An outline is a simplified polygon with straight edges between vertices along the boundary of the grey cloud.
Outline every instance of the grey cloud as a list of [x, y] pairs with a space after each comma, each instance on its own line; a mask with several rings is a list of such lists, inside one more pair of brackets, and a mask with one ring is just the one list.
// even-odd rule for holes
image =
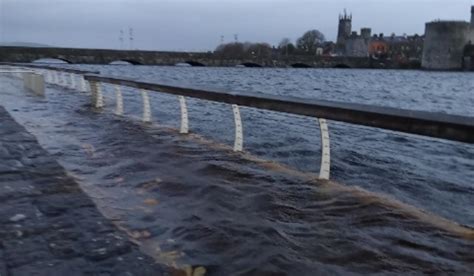
[[379, 33], [423, 33], [425, 22], [439, 18], [468, 20], [472, 0], [335, 0], [276, 0], [218, 0], [91, 0], [0, 0], [0, 32], [2, 41], [24, 41], [71, 47], [112, 48], [119, 48], [119, 29], [127, 30], [128, 26], [134, 27], [135, 36], [134, 48], [165, 50], [212, 50], [219, 42], [220, 36], [224, 35], [226, 41], [233, 40], [233, 34], [238, 34], [241, 41], [264, 41], [276, 45], [283, 36], [295, 39], [307, 30], [315, 28], [321, 30], [329, 39], [334, 40], [337, 32], [337, 16], [345, 8], [354, 14], [353, 26], [356, 30], [362, 27], [372, 27], [373, 31]]

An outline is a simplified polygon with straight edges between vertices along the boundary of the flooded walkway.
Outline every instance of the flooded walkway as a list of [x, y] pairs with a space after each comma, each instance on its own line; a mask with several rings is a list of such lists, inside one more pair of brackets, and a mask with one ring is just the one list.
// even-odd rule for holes
[[227, 147], [195, 135], [183, 136], [175, 130], [158, 125], [143, 124], [131, 117], [118, 117], [108, 112], [99, 112], [89, 107], [89, 95], [48, 85], [46, 98], [36, 98], [23, 91], [20, 83], [12, 79], [2, 78], [1, 101], [16, 120], [37, 138], [42, 146], [59, 161], [96, 203], [103, 214], [132, 239], [141, 244], [141, 249], [161, 263], [178, 267], [189, 265], [205, 267], [209, 275], [278, 275], [435, 273], [468, 274], [474, 270], [474, 230], [387, 197], [334, 183], [315, 180], [315, 175], [299, 172], [275, 163], [258, 159], [248, 154], [235, 154]]
[[166, 271], [151, 258], [140, 252], [135, 244], [131, 243], [126, 235], [119, 231], [99, 213], [91, 199], [80, 189], [78, 185], [50, 155], [40, 147], [34, 137], [12, 119], [0, 105], [0, 268], [0, 275], [9, 275], [14, 276], [31, 275], [165, 275]]

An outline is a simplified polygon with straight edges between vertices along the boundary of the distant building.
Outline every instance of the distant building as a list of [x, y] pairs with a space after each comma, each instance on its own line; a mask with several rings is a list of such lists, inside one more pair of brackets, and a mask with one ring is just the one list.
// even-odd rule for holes
[[471, 8], [471, 22], [461, 21], [435, 21], [426, 23], [424, 48], [423, 52], [422, 65], [423, 69], [436, 70], [461, 70], [465, 64], [472, 64], [471, 56], [466, 56], [466, 50], [474, 41], [474, 5]]
[[346, 41], [351, 35], [352, 29], [352, 15], [347, 15], [346, 11], [344, 9], [344, 14], [340, 14], [339, 17], [338, 32], [336, 46], [336, 52], [339, 54], [343, 54], [345, 53]]
[[360, 34], [352, 30], [352, 15], [347, 15], [345, 10], [344, 13], [339, 16], [339, 21], [338, 34], [336, 48], [336, 54], [341, 56], [356, 57], [368, 57], [385, 58], [393, 60], [397, 62], [407, 62], [411, 60], [421, 60], [423, 45], [423, 38], [417, 35], [411, 36], [396, 36], [394, 33], [391, 37], [386, 37], [382, 34], [372, 36], [372, 32], [371, 28], [363, 28], [360, 30]]
[[474, 71], [474, 44], [470, 44], [468, 45], [467, 45], [464, 52], [463, 67], [466, 70]]
[[324, 41], [320, 46], [322, 49], [323, 47], [323, 56], [333, 56], [336, 50], [336, 44], [334, 42], [330, 41]]
[[352, 32], [350, 37], [346, 40], [345, 44], [345, 48], [344, 55], [354, 57], [369, 57], [369, 47], [371, 40], [371, 28], [362, 28], [360, 36], [356, 31]]
[[404, 35], [402, 36], [396, 36], [395, 34], [391, 34], [393, 35], [384, 39], [387, 43], [388, 47], [387, 57], [396, 62], [397, 63], [409, 63], [413, 61], [421, 62], [423, 51], [424, 40], [424, 36], [420, 36], [416, 34], [411, 36]]
[[389, 44], [386, 42], [383, 34], [378, 35], [374, 34], [369, 44], [369, 50], [368, 48], [369, 54], [370, 56], [379, 58], [380, 57], [385, 58], [388, 56], [389, 50]]
[[352, 15], [348, 15], [346, 11], [344, 11], [344, 14], [340, 14], [339, 17], [338, 33], [336, 45], [336, 54], [343, 56], [364, 57], [368, 57], [368, 49], [371, 38], [371, 28], [361, 28], [361, 34], [359, 35], [355, 32], [352, 31]]

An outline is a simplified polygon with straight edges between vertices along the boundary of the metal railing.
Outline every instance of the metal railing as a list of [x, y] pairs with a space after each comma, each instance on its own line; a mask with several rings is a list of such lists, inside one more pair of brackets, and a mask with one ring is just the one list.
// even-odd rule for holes
[[474, 117], [469, 117], [418, 111], [407, 110], [358, 104], [304, 99], [298, 98], [256, 94], [239, 92], [239, 93], [208, 90], [180, 87], [108, 76], [86, 75], [85, 79], [89, 81], [92, 94], [93, 105], [97, 108], [102, 108], [104, 104], [102, 92], [100, 83], [115, 85], [116, 99], [116, 107], [115, 114], [123, 115], [123, 101], [120, 87], [125, 86], [140, 89], [143, 103], [143, 121], [151, 122], [150, 112], [151, 108], [148, 96], [148, 90], [178, 96], [181, 109], [181, 133], [188, 133], [188, 118], [185, 97], [224, 103], [232, 105], [235, 124], [235, 132], [234, 151], [243, 151], [243, 138], [242, 123], [239, 106], [249, 107], [317, 118], [321, 130], [322, 148], [321, 168], [319, 176], [323, 179], [329, 179], [330, 171], [330, 150], [329, 133], [326, 119], [353, 124], [407, 133], [468, 143], [474, 143]]
[[[100, 83], [104, 83], [115, 84], [116, 104], [115, 114], [119, 115], [123, 115], [123, 98], [120, 86], [126, 86], [140, 89], [143, 103], [143, 122], [151, 122], [151, 107], [148, 95], [148, 91], [158, 91], [178, 96], [181, 113], [181, 120], [180, 133], [185, 134], [189, 133], [189, 121], [185, 96], [224, 103], [228, 103], [223, 100], [216, 100], [208, 95], [192, 95], [188, 92], [198, 91], [193, 89], [181, 88], [150, 83], [137, 82], [132, 80], [119, 79], [111, 77], [100, 77], [96, 75], [86, 75], [85, 79], [89, 81], [92, 95], [93, 104], [95, 108], [102, 108], [104, 105], [103, 95]], [[325, 119], [318, 119], [321, 134], [322, 144], [322, 154], [319, 178], [324, 179], [329, 179], [330, 175], [330, 148], [328, 127]], [[243, 145], [244, 139], [242, 121], [240, 114], [239, 104], [232, 104], [233, 115], [234, 115], [235, 130], [234, 151], [239, 152], [243, 151]]]
[[54, 67], [58, 65], [57, 64], [51, 63], [51, 65], [40, 64], [22, 63], [1, 62], [0, 61], [0, 65], [8, 66], [13, 67], [21, 67], [35, 69], [44, 69], [54, 71], [58, 71], [67, 73], [80, 74], [84, 75], [85, 74], [98, 74], [101, 72], [97, 71], [83, 70], [67, 68], [58, 67]]
[[88, 85], [85, 79], [84, 80], [84, 75], [89, 74], [100, 74], [96, 71], [78, 70], [76, 69], [62, 68], [45, 65], [26, 64], [16, 63], [0, 63], [3, 68], [10, 68], [13, 75], [19, 78], [23, 77], [22, 73], [31, 72], [42, 75], [44, 79], [45, 83], [53, 84], [65, 87], [71, 89], [75, 89], [80, 90], [85, 92], [88, 91]]
[[[148, 93], [150, 91], [178, 96], [181, 112], [181, 120], [180, 133], [185, 134], [189, 132], [189, 121], [186, 101], [186, 97], [228, 104], [232, 106], [235, 125], [234, 151], [242, 151], [244, 139], [242, 123], [239, 106], [249, 107], [317, 118], [320, 129], [322, 154], [319, 176], [322, 179], [329, 179], [330, 173], [330, 145], [328, 125], [326, 119], [353, 124], [449, 140], [474, 144], [474, 118], [470, 117], [374, 106], [359, 104], [316, 100], [239, 92], [240, 93], [182, 87], [108, 76], [99, 75], [95, 72], [38, 65], [24, 64], [6, 64], [2, 65], [16, 66], [12, 68], [24, 67], [44, 76], [46, 83], [54, 84], [78, 90], [91, 92], [93, 104], [96, 108], [102, 108], [104, 104], [101, 83], [115, 85], [115, 93], [116, 101], [115, 114], [123, 116], [124, 106], [121, 88], [123, 86], [139, 89], [141, 93], [143, 108], [143, 122], [151, 122], [151, 106]], [[77, 86], [75, 80], [78, 76], [81, 85]], [[15, 73], [20, 77], [22, 73]]]

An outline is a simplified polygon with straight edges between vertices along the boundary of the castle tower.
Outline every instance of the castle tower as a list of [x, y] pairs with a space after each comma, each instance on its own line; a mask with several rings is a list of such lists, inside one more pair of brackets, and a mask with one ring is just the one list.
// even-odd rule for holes
[[471, 29], [474, 29], [474, 6], [472, 6], [471, 9], [471, 22], [470, 20], [471, 25]]
[[371, 39], [371, 28], [362, 28], [361, 31], [361, 37], [367, 40]]
[[344, 44], [346, 39], [351, 36], [352, 28], [352, 15], [347, 15], [347, 14], [346, 10], [344, 10], [344, 14], [340, 15], [339, 18], [338, 33], [337, 40], [337, 44]]

